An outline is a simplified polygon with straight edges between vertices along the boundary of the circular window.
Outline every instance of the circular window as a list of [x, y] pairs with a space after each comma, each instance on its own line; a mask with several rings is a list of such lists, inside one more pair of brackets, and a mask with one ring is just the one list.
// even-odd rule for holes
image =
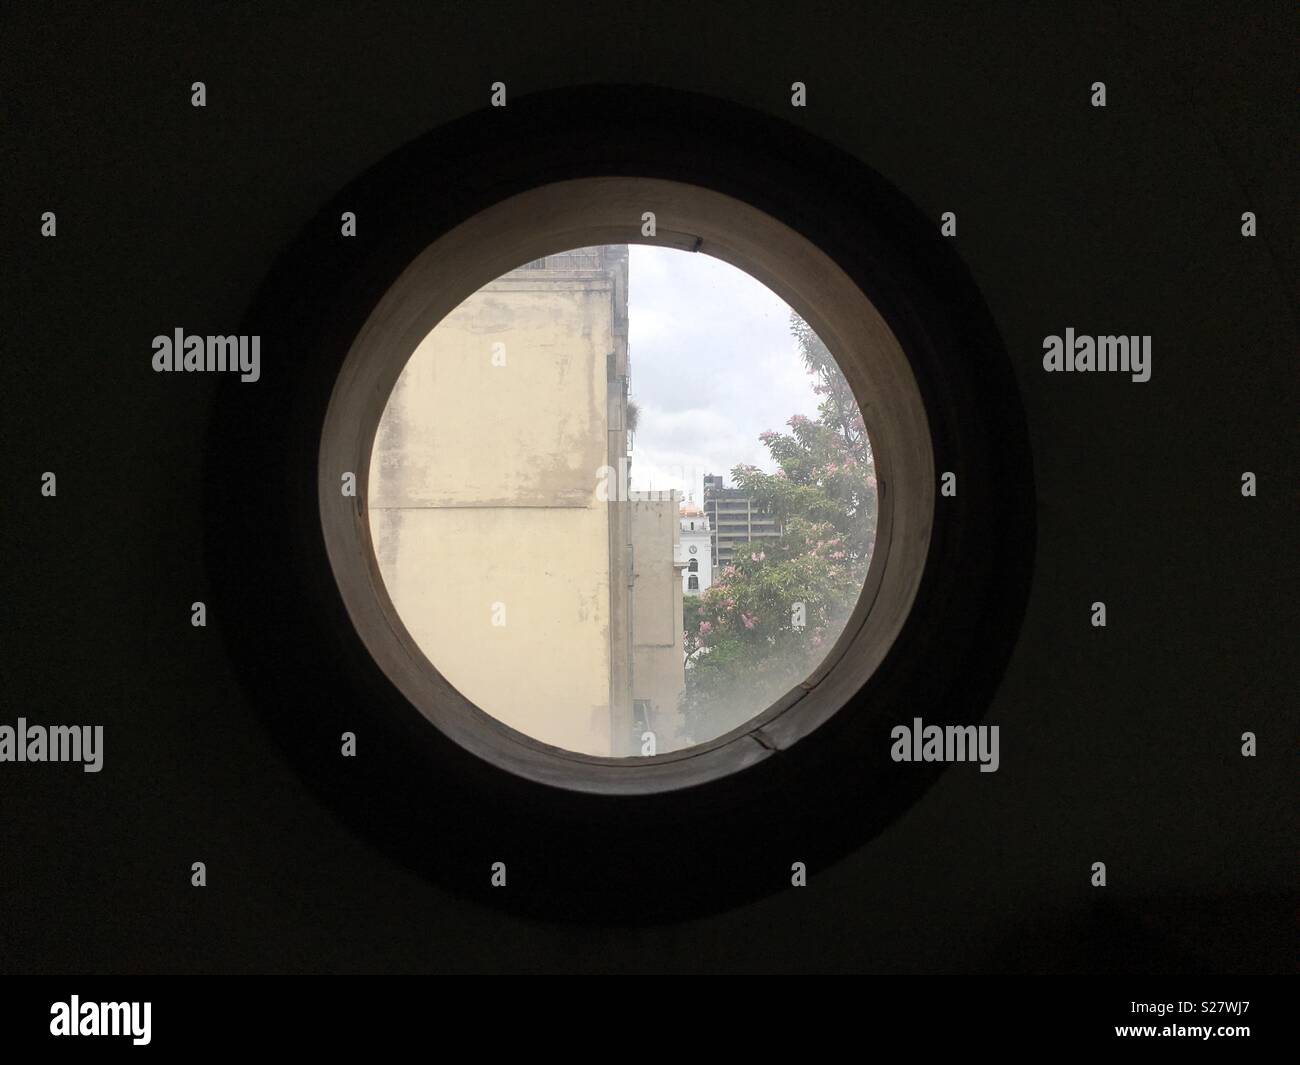
[[[657, 921], [716, 910], [790, 885], [792, 862], [814, 872], [868, 841], [926, 790], [940, 767], [891, 760], [891, 728], [915, 720], [968, 724], [982, 717], [1014, 645], [1027, 594], [1035, 540], [1032, 465], [1012, 367], [974, 282], [933, 220], [861, 162], [779, 120], [716, 100], [644, 87], [574, 89], [519, 99], [428, 134], [378, 164], [331, 199], [278, 259], [240, 330], [261, 337], [262, 379], [221, 386], [206, 474], [211, 611], [246, 687], [285, 755], [330, 808], [360, 834], [437, 883], [495, 905], [566, 920]], [[388, 582], [373, 463], [395, 454], [380, 434], [386, 408], [411, 357], [473, 294], [525, 265], [578, 250], [615, 246], [704, 258], [744, 271], [785, 303], [833, 355], [861, 411], [875, 478], [873, 543], [841, 632], [798, 681], [724, 731], [646, 752], [626, 747], [602, 754], [522, 729], [455, 672], [438, 639], [417, 638]], [[426, 586], [489, 590], [481, 579], [503, 551], [526, 549], [496, 533], [477, 573], [463, 573], [464, 553], [425, 566]], [[594, 341], [586, 368], [609, 434], [609, 375]], [[525, 692], [531, 674], [512, 653], [485, 659]], [[681, 555], [682, 597], [707, 570], [699, 547]], [[474, 468], [480, 457], [443, 440], [438, 469]], [[523, 593], [508, 588], [475, 605], [474, 624], [491, 623], [493, 608]], [[645, 725], [647, 708], [633, 689], [625, 723]], [[560, 550], [538, 539], [536, 559]], [[490, 342], [479, 370], [494, 372]], [[519, 441], [514, 424], [499, 439]]]
[[[319, 473], [321, 521], [332, 566], [355, 626], [380, 667], [432, 725], [479, 756], [548, 782], [613, 794], [687, 787], [741, 770], [763, 751], [791, 745], [821, 726], [873, 674], [906, 619], [925, 565], [935, 494], [935, 474], [925, 407], [903, 348], [872, 302], [831, 259], [794, 230], [737, 199], [699, 186], [648, 178], [600, 177], [547, 184], [502, 200], [435, 241], [410, 264], [376, 306], [347, 354], [322, 430]], [[790, 541], [774, 539], [774, 555], [801, 539], [801, 565], [852, 551], [861, 558], [861, 574], [844, 565], [842, 582], [855, 581], [833, 640], [807, 627], [805, 584], [792, 584], [786, 602], [736, 604], [736, 622], [757, 627], [779, 611], [772, 633], [784, 636], [799, 621], [801, 650], [821, 636], [827, 647], [798, 679], [760, 654], [714, 685], [688, 722], [703, 722], [704, 742], [673, 742], [685, 730], [673, 719], [668, 752], [636, 757], [640, 744], [658, 740], [649, 704], [658, 694], [664, 720], [678, 712], [664, 655], [641, 654], [645, 689], [635, 685], [637, 648], [636, 572], [651, 570], [662, 504], [617, 498], [627, 371], [625, 293], [583, 290], [580, 268], [542, 292], [528, 264], [558, 260], [558, 251], [638, 243], [652, 218], [656, 245], [710, 255], [766, 283], [835, 355], [856, 405], [840, 429], [861, 423], [872, 442], [872, 530], [813, 528], [815, 514], [754, 515], [743, 489], [726, 502], [729, 520], [744, 503], [747, 554], [718, 573], [742, 597], [740, 572], [767, 570], [764, 549], [752, 541], [755, 520], [797, 524]], [[742, 638], [696, 660], [701, 674], [748, 643]], [[621, 253], [593, 284], [628, 287]], [[516, 559], [490, 596], [475, 551], [484, 567]], [[349, 474], [378, 512], [371, 515], [339, 491]], [[725, 623], [721, 611], [695, 623], [691, 648]], [[858, 548], [826, 552], [824, 542], [857, 534]], [[766, 679], [760, 705], [748, 689], [754, 677]], [[711, 713], [736, 726], [710, 728]], [[382, 425], [387, 435], [376, 457], [375, 438]]]
[[487, 715], [544, 744], [594, 756], [653, 757], [715, 740], [799, 694], [843, 633], [863, 590], [876, 535], [877, 481], [872, 446], [853, 391], [820, 337], [772, 291], [720, 259], [651, 245], [609, 245], [550, 254], [502, 275], [464, 300], [410, 353], [379, 421], [366, 479], [369, 532], [387, 596], [405, 631], [440, 676]]

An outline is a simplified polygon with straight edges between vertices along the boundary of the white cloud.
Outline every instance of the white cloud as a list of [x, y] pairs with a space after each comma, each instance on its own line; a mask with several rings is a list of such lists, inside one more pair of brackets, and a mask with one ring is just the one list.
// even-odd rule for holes
[[703, 473], [727, 474], [739, 463], [751, 463], [769, 471], [775, 468], [758, 437], [766, 429], [782, 430], [791, 414], [815, 415], [818, 401], [789, 328], [790, 309], [779, 297], [746, 273], [706, 255], [633, 244], [630, 251], [629, 304], [629, 344], [631, 363], [631, 396], [641, 407], [630, 478], [634, 489], [678, 487], [701, 499]]

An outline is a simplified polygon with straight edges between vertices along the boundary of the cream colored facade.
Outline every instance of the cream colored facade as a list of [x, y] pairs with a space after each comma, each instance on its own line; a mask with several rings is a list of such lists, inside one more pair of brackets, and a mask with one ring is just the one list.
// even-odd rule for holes
[[683, 605], [681, 570], [685, 564], [678, 559], [680, 543], [679, 498], [674, 492], [666, 499], [649, 500], [633, 498], [630, 504], [633, 551], [633, 650], [634, 732], [644, 750], [646, 730], [654, 734], [654, 750], [659, 754], [684, 745], [677, 704], [684, 687]]
[[[368, 495], [371, 535], [385, 585], [404, 624], [430, 661], [462, 694], [505, 724], [549, 744], [592, 755], [635, 755], [634, 718], [634, 593], [650, 598], [650, 577], [638, 587], [630, 504], [607, 496], [608, 470], [627, 458], [627, 248], [610, 246], [552, 256], [505, 275], [466, 300], [418, 346], [389, 399], [373, 450]], [[672, 543], [659, 541], [645, 554], [646, 573], [674, 580]], [[659, 701], [674, 679], [658, 677], [658, 660], [645, 667]], [[674, 673], [679, 692], [683, 679], [679, 652]], [[666, 626], [655, 625], [654, 640], [665, 639]], [[680, 652], [680, 595], [675, 624]], [[668, 568], [654, 557], [662, 549]]]

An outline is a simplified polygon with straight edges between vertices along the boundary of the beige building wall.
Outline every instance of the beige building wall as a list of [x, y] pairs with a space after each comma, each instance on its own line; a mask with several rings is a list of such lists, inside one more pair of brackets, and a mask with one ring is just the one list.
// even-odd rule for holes
[[619, 496], [631, 464], [628, 424], [627, 248], [609, 247], [557, 254], [507, 274], [465, 301], [420, 344], [395, 386], [378, 429], [367, 494], [371, 534], [383, 581], [404, 624], [427, 658], [464, 696], [498, 720], [542, 742], [591, 755], [638, 756], [646, 720], [662, 752], [680, 745], [677, 704], [683, 685], [681, 576], [674, 562], [680, 532], [677, 499], [632, 502]]
[[633, 696], [645, 709], [648, 727], [655, 733], [657, 751], [664, 752], [682, 746], [678, 702], [684, 688], [682, 562], [677, 560], [680, 537], [679, 497], [673, 492], [670, 498], [659, 500], [632, 500], [629, 504], [633, 550]]
[[411, 635], [436, 668], [467, 698], [501, 721], [546, 743], [589, 754], [611, 754], [611, 507], [595, 491], [610, 450], [607, 358], [613, 347], [612, 281], [596, 276], [565, 278], [519, 270], [478, 291], [420, 343], [389, 400], [373, 453], [368, 494], [371, 532], [384, 583]]

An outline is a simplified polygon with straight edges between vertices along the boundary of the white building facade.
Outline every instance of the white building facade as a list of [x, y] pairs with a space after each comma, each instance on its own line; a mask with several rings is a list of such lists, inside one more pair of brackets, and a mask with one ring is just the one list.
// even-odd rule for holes
[[690, 503], [683, 503], [680, 510], [680, 522], [681, 530], [677, 561], [681, 566], [682, 585], [684, 595], [698, 595], [711, 585], [713, 572], [710, 523], [702, 510]]

